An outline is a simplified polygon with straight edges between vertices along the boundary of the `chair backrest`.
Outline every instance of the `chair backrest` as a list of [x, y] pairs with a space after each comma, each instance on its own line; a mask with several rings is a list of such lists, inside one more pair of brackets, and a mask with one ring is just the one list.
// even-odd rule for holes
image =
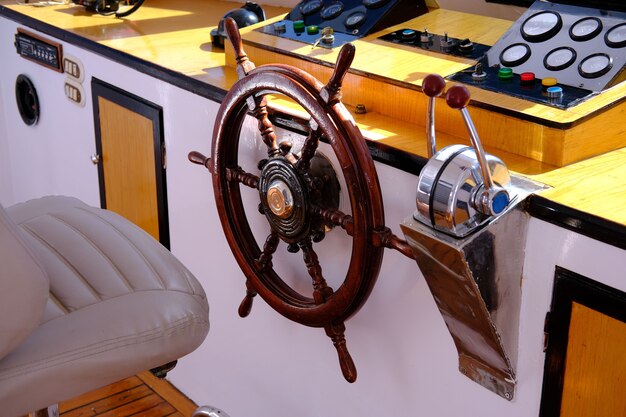
[[49, 297], [49, 283], [47, 275], [23, 237], [23, 232], [11, 219], [4, 208], [0, 204], [0, 359], [17, 346], [38, 326], [47, 301]]

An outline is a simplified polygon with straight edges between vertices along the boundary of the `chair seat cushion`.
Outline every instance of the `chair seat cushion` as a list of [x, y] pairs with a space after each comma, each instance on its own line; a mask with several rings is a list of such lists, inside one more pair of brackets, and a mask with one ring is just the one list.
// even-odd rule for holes
[[7, 214], [4, 208], [0, 204], [0, 349], [0, 360], [25, 340], [40, 323], [49, 294], [49, 281], [44, 269], [25, 240], [22, 232]]
[[175, 360], [189, 353], [202, 343], [208, 331], [208, 304], [203, 289], [189, 271], [165, 248], [138, 227], [113, 212], [91, 207], [74, 198], [56, 196], [34, 200], [8, 208], [9, 215], [25, 233], [25, 237], [48, 273], [50, 284], [50, 295], [40, 326], [16, 349], [0, 361], [0, 402], [3, 406], [3, 415], [9, 416], [44, 407], [56, 402]]

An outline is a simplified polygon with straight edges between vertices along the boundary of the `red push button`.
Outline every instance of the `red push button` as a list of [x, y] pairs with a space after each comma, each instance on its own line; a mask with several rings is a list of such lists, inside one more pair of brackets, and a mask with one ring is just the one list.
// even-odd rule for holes
[[525, 72], [520, 74], [520, 80], [521, 84], [525, 85], [529, 85], [534, 84], [535, 80], [535, 74], [532, 72]]

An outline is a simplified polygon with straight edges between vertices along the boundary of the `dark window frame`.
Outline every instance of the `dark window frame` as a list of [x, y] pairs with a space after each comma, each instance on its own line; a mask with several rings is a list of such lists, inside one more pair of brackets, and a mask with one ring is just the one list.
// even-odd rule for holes
[[[154, 169], [156, 181], [157, 209], [159, 236], [159, 242], [168, 249], [170, 249], [169, 216], [168, 212], [166, 170], [163, 164], [163, 154], [165, 141], [164, 134], [164, 120], [162, 107], [145, 99], [92, 76], [91, 84], [92, 92], [92, 101], [97, 155], [102, 155], [102, 144], [100, 120], [99, 97], [104, 98], [129, 110], [139, 114], [152, 121], [153, 131], [153, 141], [155, 160]], [[98, 167], [101, 208], [106, 209], [106, 187], [104, 181], [104, 168], [102, 162]]]

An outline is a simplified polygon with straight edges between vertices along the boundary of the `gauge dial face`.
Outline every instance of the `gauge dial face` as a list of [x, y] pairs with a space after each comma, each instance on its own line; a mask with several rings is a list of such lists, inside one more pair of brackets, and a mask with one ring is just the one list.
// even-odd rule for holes
[[301, 4], [299, 8], [302, 15], [307, 16], [313, 14], [317, 12], [322, 8], [323, 4], [322, 0], [309, 0]]
[[345, 20], [344, 25], [345, 25], [347, 29], [354, 29], [360, 26], [365, 22], [366, 18], [366, 13], [362, 12], [363, 11], [358, 11], [349, 15]]
[[327, 6], [321, 10], [320, 15], [323, 19], [327, 20], [332, 19], [340, 15], [343, 11], [344, 7], [343, 3], [339, 2], [334, 2]]
[[364, 4], [367, 8], [372, 9], [378, 8], [384, 6], [390, 0], [363, 0], [363, 6]]
[[621, 48], [626, 46], [626, 23], [622, 23], [615, 26], [608, 30], [605, 36], [605, 42], [609, 47], [614, 48]]
[[567, 47], [559, 47], [549, 52], [544, 59], [544, 65], [546, 69], [553, 71], [557, 71], [562, 70], [572, 65], [576, 59], [577, 55], [574, 49]]
[[531, 51], [528, 45], [521, 43], [517, 43], [509, 46], [502, 51], [500, 55], [500, 61], [504, 66], [509, 67], [514, 67], [522, 64], [527, 61], [531, 54]]
[[601, 20], [595, 17], [589, 17], [580, 19], [571, 26], [569, 34], [571, 39], [575, 41], [586, 41], [591, 39], [598, 35], [602, 30], [602, 24]]
[[578, 70], [581, 76], [585, 78], [596, 78], [601, 76], [607, 73], [611, 68], [613, 63], [612, 59], [609, 55], [602, 53], [598, 53], [589, 56], [583, 59], [578, 66]]
[[521, 27], [521, 34], [524, 39], [530, 42], [541, 42], [549, 39], [558, 33], [562, 26], [562, 19], [558, 13], [549, 11], [544, 11], [535, 14], [525, 20]]

